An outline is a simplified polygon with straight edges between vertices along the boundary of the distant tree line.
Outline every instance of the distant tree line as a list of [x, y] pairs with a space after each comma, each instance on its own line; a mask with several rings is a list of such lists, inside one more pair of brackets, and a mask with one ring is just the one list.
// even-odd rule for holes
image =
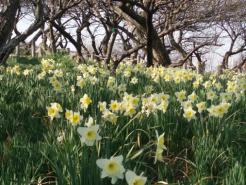
[[[246, 5], [243, 0], [0, 0], [0, 64], [5, 64], [9, 56], [20, 43], [24, 43], [35, 48], [35, 44], [40, 37], [42, 41], [39, 47], [41, 50], [56, 53], [59, 48], [66, 49], [69, 42], [73, 45], [76, 51], [79, 62], [86, 62], [85, 54], [94, 56], [94, 59], [99, 61], [103, 60], [106, 66], [113, 66], [112, 70], [116, 69], [120, 62], [122, 62], [126, 57], [133, 56], [137, 57], [140, 49], [147, 59], [146, 65], [151, 66], [155, 64], [166, 66], [184, 66], [194, 67], [193, 61], [196, 60], [198, 64], [198, 72], [204, 72], [206, 61], [205, 55], [211, 47], [221, 47], [224, 43], [220, 39], [227, 38], [229, 47], [222, 56], [221, 68], [226, 69], [229, 65], [229, 60], [232, 56], [246, 51]], [[20, 32], [17, 28], [17, 24], [24, 18], [28, 16], [33, 17], [33, 22], [24, 32]], [[121, 42], [124, 52], [120, 52], [117, 57], [113, 57], [113, 48], [117, 42]], [[175, 62], [171, 59], [174, 54], [179, 55], [180, 60]], [[240, 68], [244, 65], [246, 60], [243, 60], [236, 68]], [[90, 49], [85, 42], [85, 38], [90, 40]], [[27, 42], [27, 38], [32, 35], [32, 39]], [[70, 31], [75, 29], [74, 34]], [[109, 65], [111, 61], [113, 64]]]

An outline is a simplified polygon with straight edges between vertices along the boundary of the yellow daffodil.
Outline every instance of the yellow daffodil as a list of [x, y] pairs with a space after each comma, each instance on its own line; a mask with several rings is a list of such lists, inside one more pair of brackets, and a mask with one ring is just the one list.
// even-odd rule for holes
[[70, 122], [73, 124], [71, 125], [76, 125], [80, 123], [81, 119], [81, 116], [79, 112], [73, 112], [72, 116], [70, 118]]
[[84, 94], [84, 96], [80, 99], [81, 107], [84, 111], [87, 110], [88, 107], [92, 102], [91, 98], [86, 94]]

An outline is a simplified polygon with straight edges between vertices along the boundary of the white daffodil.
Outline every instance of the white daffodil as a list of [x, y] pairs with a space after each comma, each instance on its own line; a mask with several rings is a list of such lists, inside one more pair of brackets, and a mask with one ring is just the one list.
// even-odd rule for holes
[[86, 123], [84, 124], [88, 127], [91, 127], [94, 123], [94, 121], [92, 117], [90, 115]]
[[140, 175], [141, 176], [136, 175], [135, 172], [128, 170], [125, 175], [126, 180], [128, 184], [129, 185], [145, 185], [145, 184], [147, 180], [147, 178]]
[[77, 132], [78, 130], [78, 132], [81, 136], [81, 142], [86, 144], [88, 146], [93, 146], [95, 142], [96, 141], [101, 140], [101, 136], [97, 133], [99, 128], [99, 125], [93, 125], [95, 126], [87, 127], [78, 127]]
[[188, 107], [190, 108], [184, 109], [184, 113], [183, 115], [189, 122], [191, 119], [195, 119], [196, 117], [196, 111], [193, 110], [192, 107]]
[[112, 184], [114, 184], [116, 183], [118, 179], [123, 179], [124, 177], [123, 173], [125, 172], [125, 169], [122, 164], [123, 160], [123, 156], [121, 154], [120, 156], [112, 157], [109, 159], [98, 159], [96, 162], [97, 166], [102, 169], [101, 178], [109, 177], [112, 178], [111, 181]]

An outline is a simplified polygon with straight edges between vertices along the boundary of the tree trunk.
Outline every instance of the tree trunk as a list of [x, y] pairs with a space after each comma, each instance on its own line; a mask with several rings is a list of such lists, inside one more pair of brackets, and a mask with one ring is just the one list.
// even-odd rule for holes
[[228, 69], [229, 56], [230, 57], [231, 56], [230, 52], [226, 52], [226, 54], [224, 56], [221, 67], [224, 69]]
[[117, 34], [117, 32], [114, 32], [112, 35], [112, 37], [109, 42], [108, 44], [106, 57], [105, 62], [105, 63], [108, 68], [110, 61], [111, 57], [113, 49], [113, 48]]
[[147, 47], [146, 45], [147, 49], [147, 67], [149, 67], [153, 65], [153, 58], [152, 43], [152, 38], [153, 40], [152, 33], [152, 29], [153, 31], [152, 24], [152, 12], [148, 11], [146, 14], [146, 26], [147, 30], [146, 28], [147, 36]]
[[171, 64], [171, 60], [169, 56], [168, 52], [165, 45], [162, 44], [161, 40], [158, 35], [158, 34], [155, 29], [151, 30], [153, 31], [153, 40], [156, 42], [153, 42], [153, 54], [155, 61], [162, 65], [163, 66], [167, 67], [168, 66]]
[[[143, 39], [143, 34], [147, 35], [146, 20], [146, 19], [144, 16], [140, 15], [135, 12], [127, 7], [124, 3], [120, 6], [113, 6], [114, 11], [120, 16], [122, 16], [126, 21], [135, 26], [139, 34], [138, 33], [138, 38], [140, 39], [142, 43], [145, 43], [146, 42], [144, 38]], [[153, 51], [153, 57], [155, 61], [164, 66], [167, 66], [171, 64], [171, 61], [167, 50], [164, 44], [162, 44], [162, 42], [158, 35], [157, 31], [154, 28], [152, 22], [152, 37], [154, 42], [152, 43]]]
[[199, 74], [203, 74], [205, 71], [205, 63], [206, 62], [202, 61], [201, 55], [198, 53], [196, 52], [194, 53], [198, 61], [197, 72]]
[[108, 44], [110, 40], [112, 33], [111, 31], [106, 31], [105, 35], [102, 41], [101, 42], [99, 49], [101, 53], [102, 56], [105, 57], [106, 57], [108, 50]]
[[6, 42], [7, 44], [9, 38], [11, 38], [11, 35], [16, 23], [16, 17], [17, 11], [20, 5], [20, 1], [18, 0], [10, 0], [8, 5], [5, 11], [1, 14], [0, 19], [1, 24], [0, 25], [0, 64], [5, 64], [6, 61], [11, 52], [13, 52], [13, 51], [15, 47], [11, 48], [7, 48], [6, 46]]
[[20, 54], [20, 45], [18, 44], [15, 49], [16, 50], [15, 53], [17, 60], [19, 58]]
[[31, 56], [34, 58], [36, 55], [36, 49], [35, 42], [34, 39], [31, 43]]
[[54, 32], [53, 28], [52, 23], [49, 23], [49, 28], [50, 36], [49, 40], [50, 38], [50, 45], [51, 53], [54, 54], [57, 52], [56, 46], [56, 42], [54, 34]]
[[10, 3], [7, 7], [6, 11], [1, 14], [0, 19], [1, 24], [0, 25], [0, 48], [2, 48], [6, 43], [9, 37], [10, 39], [11, 35], [16, 23], [16, 17], [17, 11], [20, 5], [20, 1], [18, 0], [10, 0], [9, 3]]

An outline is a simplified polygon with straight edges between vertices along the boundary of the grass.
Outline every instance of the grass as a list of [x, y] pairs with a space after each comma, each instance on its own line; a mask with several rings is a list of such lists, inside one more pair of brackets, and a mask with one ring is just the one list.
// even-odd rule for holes
[[[4, 77], [0, 82], [0, 169], [0, 184], [6, 185], [42, 184], [103, 185], [111, 184], [109, 178], [100, 179], [101, 170], [96, 166], [96, 160], [100, 158], [108, 158], [114, 155], [124, 155], [124, 160], [123, 164], [126, 169], [134, 170], [139, 175], [142, 171], [148, 179], [147, 184], [155, 184], [159, 181], [164, 181], [174, 185], [192, 184], [203, 185], [207, 184], [238, 185], [246, 185], [246, 111], [245, 88], [239, 102], [233, 93], [230, 110], [221, 118], [212, 117], [206, 112], [201, 114], [196, 113], [196, 119], [189, 121], [183, 117], [183, 111], [175, 96], [175, 92], [185, 89], [189, 95], [194, 91], [198, 94], [198, 101], [206, 101], [208, 106], [220, 103], [219, 97], [213, 101], [207, 100], [205, 94], [207, 90], [203, 87], [195, 89], [192, 84], [198, 76], [190, 72], [194, 76], [189, 80], [178, 83], [174, 81], [165, 81], [159, 72], [144, 69], [136, 67], [130, 67], [121, 66], [115, 76], [117, 84], [111, 88], [106, 87], [110, 73], [99, 67], [94, 75], [90, 73], [90, 66], [78, 71], [77, 65], [66, 56], [55, 56], [57, 68], [64, 70], [64, 75], [58, 78], [62, 86], [62, 92], [56, 92], [48, 80], [51, 74], [47, 74], [42, 80], [37, 77], [41, 72], [40, 61], [29, 59], [10, 62], [12, 66], [19, 64], [20, 68], [20, 74], [12, 73], [2, 69], [0, 73]], [[148, 96], [163, 92], [170, 95], [169, 105], [166, 113], [159, 111], [154, 112], [147, 116], [143, 114], [139, 117], [131, 117], [120, 114], [116, 124], [105, 121], [97, 107], [99, 101], [105, 101], [109, 104], [111, 100], [121, 101], [125, 94], [118, 89], [121, 84], [125, 84], [127, 93], [140, 97], [144, 94]], [[81, 123], [82, 127], [88, 117], [92, 116], [100, 127], [100, 133], [102, 140], [95, 145], [91, 147], [82, 144], [76, 130], [77, 126], [70, 125], [63, 115], [59, 119], [55, 118], [52, 123], [47, 115], [46, 107], [53, 102], [60, 103], [63, 108], [80, 112], [83, 116]], [[154, 159], [156, 147], [156, 133], [165, 133], [165, 145], [168, 149], [163, 152], [163, 160], [154, 164]], [[221, 92], [226, 91], [227, 83], [233, 76], [245, 82], [246, 77], [228, 73], [222, 78], [215, 77], [211, 74], [204, 75], [204, 82], [214, 78], [222, 84], [222, 89], [217, 91], [218, 96]], [[92, 103], [86, 112], [81, 111], [79, 100], [84, 94], [88, 94], [92, 99]], [[89, 74], [85, 79], [86, 85], [82, 88], [76, 86], [76, 76]], [[33, 69], [32, 73], [26, 77], [22, 73], [24, 69]], [[134, 76], [138, 78], [138, 84], [133, 85], [130, 81]], [[164, 72], [180, 75], [179, 70], [169, 70]], [[57, 139], [63, 131], [65, 138], [61, 143]], [[118, 180], [116, 184], [125, 185], [126, 180]], [[92, 80], [93, 75], [99, 80], [93, 85]], [[71, 85], [75, 85], [75, 93], [71, 92]], [[130, 71], [131, 76], [125, 75], [126, 71]], [[139, 105], [137, 112], [142, 111]], [[156, 76], [161, 78], [156, 80]]]

